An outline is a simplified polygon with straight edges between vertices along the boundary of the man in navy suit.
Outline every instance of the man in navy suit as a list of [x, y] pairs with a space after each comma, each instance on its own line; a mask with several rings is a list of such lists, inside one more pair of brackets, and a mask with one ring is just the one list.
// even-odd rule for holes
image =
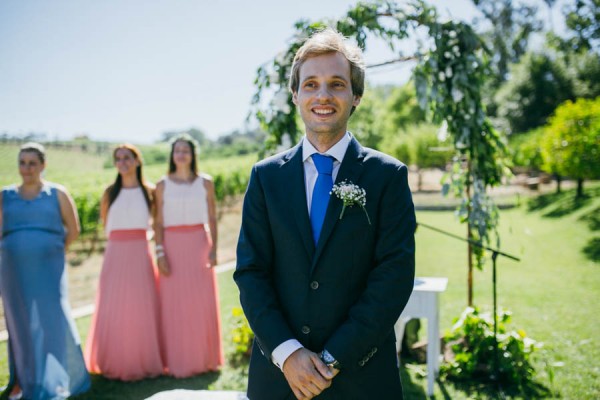
[[[313, 399], [403, 399], [395, 344], [394, 325], [410, 297], [414, 280], [414, 232], [416, 224], [413, 204], [407, 180], [407, 167], [394, 158], [362, 146], [347, 130], [348, 119], [360, 102], [364, 87], [364, 64], [361, 51], [335, 31], [328, 29], [310, 37], [295, 55], [290, 82], [290, 89], [305, 126], [305, 136], [294, 148], [259, 162], [253, 167], [244, 202], [242, 224], [237, 250], [237, 265], [234, 278], [240, 290], [241, 303], [255, 336], [249, 370], [248, 397], [252, 400]], [[367, 202], [348, 203], [349, 195], [361, 193], [362, 188]]]

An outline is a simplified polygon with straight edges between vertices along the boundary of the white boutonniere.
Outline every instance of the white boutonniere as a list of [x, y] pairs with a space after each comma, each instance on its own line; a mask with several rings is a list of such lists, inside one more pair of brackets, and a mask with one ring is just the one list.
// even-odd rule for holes
[[346, 207], [351, 207], [358, 204], [363, 210], [367, 218], [369, 225], [371, 225], [370, 219], [365, 207], [366, 203], [366, 194], [365, 190], [349, 181], [345, 180], [334, 185], [329, 195], [333, 194], [343, 202], [343, 207], [339, 219], [343, 217]]

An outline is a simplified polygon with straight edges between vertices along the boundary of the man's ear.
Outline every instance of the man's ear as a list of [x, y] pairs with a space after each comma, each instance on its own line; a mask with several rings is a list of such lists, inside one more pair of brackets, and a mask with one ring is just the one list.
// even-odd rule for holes
[[298, 104], [297, 95], [297, 91], [293, 91], [292, 94], [292, 99], [293, 103], [297, 106]]
[[353, 106], [356, 107], [359, 105], [362, 97], [360, 96], [354, 95]]

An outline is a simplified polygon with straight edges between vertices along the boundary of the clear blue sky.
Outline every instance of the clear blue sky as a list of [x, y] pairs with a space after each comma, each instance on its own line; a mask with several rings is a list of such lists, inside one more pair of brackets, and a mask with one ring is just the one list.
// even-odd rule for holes
[[[285, 48], [286, 41], [294, 33], [293, 23], [299, 19], [336, 18], [344, 14], [357, 1], [343, 0], [254, 0], [250, 1], [216, 0], [2, 0], [0, 4], [0, 133], [21, 134], [29, 132], [45, 133], [50, 138], [68, 139], [78, 134], [89, 134], [93, 139], [145, 143], [157, 140], [164, 131], [198, 127], [212, 137], [243, 128], [251, 99], [256, 68]], [[443, 15], [470, 22], [476, 12], [470, 0], [431, 1]], [[409, 73], [406, 67], [367, 71], [372, 83], [405, 82]], [[366, 53], [367, 64], [385, 61], [390, 56], [382, 46], [375, 46]]]

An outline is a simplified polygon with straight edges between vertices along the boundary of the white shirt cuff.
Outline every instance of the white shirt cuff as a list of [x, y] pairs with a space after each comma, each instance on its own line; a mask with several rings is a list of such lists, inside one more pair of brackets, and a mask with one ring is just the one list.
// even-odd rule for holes
[[278, 346], [272, 351], [271, 358], [272, 362], [276, 365], [282, 370], [284, 363], [291, 354], [297, 350], [304, 347], [298, 340], [294, 339], [289, 339]]

